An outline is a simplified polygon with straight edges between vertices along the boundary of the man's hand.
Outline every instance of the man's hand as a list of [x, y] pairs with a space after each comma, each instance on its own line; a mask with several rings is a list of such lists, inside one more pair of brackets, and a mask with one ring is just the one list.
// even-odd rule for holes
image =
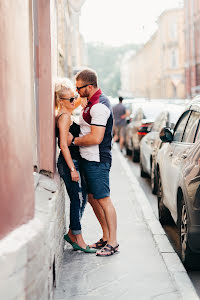
[[86, 97], [82, 98], [81, 99], [81, 105], [83, 108], [83, 109], [87, 106], [88, 102]]
[[70, 146], [73, 138], [73, 136], [69, 131], [67, 141], [68, 146]]

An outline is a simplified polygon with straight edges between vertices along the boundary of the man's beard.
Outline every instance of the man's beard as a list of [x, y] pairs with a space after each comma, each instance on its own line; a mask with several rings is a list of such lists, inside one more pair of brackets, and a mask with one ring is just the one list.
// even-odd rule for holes
[[81, 98], [82, 96], [84, 99], [84, 97], [88, 98], [89, 97], [89, 93], [86, 91], [82, 94]]

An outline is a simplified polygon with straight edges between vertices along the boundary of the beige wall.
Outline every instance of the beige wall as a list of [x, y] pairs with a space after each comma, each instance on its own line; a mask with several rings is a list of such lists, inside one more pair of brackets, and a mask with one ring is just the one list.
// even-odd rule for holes
[[132, 59], [131, 64], [131, 68], [132, 72], [131, 73], [132, 92], [135, 97], [148, 97], [153, 98], [160, 94], [158, 82], [160, 74], [160, 69], [159, 58], [160, 54], [159, 52], [158, 35], [154, 34], [149, 42], [145, 44], [145, 45]]
[[73, 71], [75, 68], [79, 68], [84, 65], [85, 59], [85, 48], [84, 41], [79, 31], [79, 23], [80, 11], [83, 4], [86, 0], [57, 0], [57, 5], [58, 11], [57, 9], [58, 23], [58, 50], [59, 54], [58, 61], [58, 76], [65, 76], [73, 79], [74, 76]]
[[[184, 18], [182, 9], [175, 9], [173, 10], [166, 11], [158, 18], [158, 29], [148, 42], [133, 56], [130, 64], [131, 70], [131, 91], [135, 97], [160, 98], [173, 98], [174, 96], [177, 98], [185, 98], [184, 75], [184, 35], [183, 31], [184, 27]], [[172, 66], [172, 54], [173, 50], [176, 62], [176, 65]], [[175, 86], [176, 88], [176, 96], [175, 93]]]
[[[163, 62], [162, 69], [161, 79], [162, 83], [162, 94], [163, 98], [173, 98], [176, 88], [176, 98], [185, 98], [184, 77], [184, 68], [185, 56], [184, 29], [184, 13], [182, 9], [178, 10], [172, 10], [165, 13], [160, 17], [159, 22], [159, 32], [161, 39], [161, 45], [162, 49], [161, 53], [162, 57], [161, 58]], [[173, 66], [172, 61], [173, 52], [177, 57], [177, 61], [175, 66]]]

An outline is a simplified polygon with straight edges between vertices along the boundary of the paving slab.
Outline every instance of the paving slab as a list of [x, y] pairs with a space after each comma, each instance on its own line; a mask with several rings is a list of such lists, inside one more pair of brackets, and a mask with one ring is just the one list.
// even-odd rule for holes
[[[118, 238], [120, 253], [109, 257], [98, 257], [94, 254], [88, 254], [78, 251], [74, 251], [70, 245], [66, 243], [63, 260], [62, 267], [54, 294], [54, 300], [75, 299], [79, 300], [96, 299], [111, 299], [160, 300], [173, 300], [184, 299], [180, 284], [181, 280], [186, 283], [187, 294], [191, 296], [186, 300], [194, 300], [199, 299], [196, 295], [192, 285], [180, 261], [174, 252], [168, 241], [151, 208], [146, 202], [145, 195], [141, 189], [135, 177], [131, 175], [128, 165], [125, 159], [116, 148], [113, 152], [113, 164], [111, 170], [111, 196], [117, 211], [118, 221]], [[84, 237], [88, 244], [95, 242], [101, 237], [101, 232], [100, 227], [89, 204], [88, 204], [85, 211], [82, 222], [83, 232]]]

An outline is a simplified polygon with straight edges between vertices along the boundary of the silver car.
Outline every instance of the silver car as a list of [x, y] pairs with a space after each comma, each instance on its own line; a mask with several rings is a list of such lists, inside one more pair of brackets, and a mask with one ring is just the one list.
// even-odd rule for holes
[[158, 145], [160, 141], [159, 135], [160, 131], [163, 127], [168, 126], [173, 127], [177, 121], [181, 114], [184, 108], [184, 107], [176, 105], [170, 104], [166, 104], [163, 111], [162, 111], [156, 119], [150, 133], [149, 133], [141, 140], [140, 147], [140, 161], [141, 177], [144, 177], [148, 175], [151, 175], [152, 171], [152, 164], [154, 168], [154, 154], [157, 150], [155, 149]]
[[184, 264], [188, 267], [195, 268], [197, 264], [195, 260], [196, 254], [200, 255], [200, 97], [192, 102], [186, 108], [176, 124], [174, 130], [167, 128], [163, 128], [160, 134], [163, 144], [161, 148], [158, 152], [157, 159], [158, 194], [158, 203], [159, 219], [162, 224], [167, 224], [172, 217], [178, 227], [181, 250], [180, 251], [180, 256]]

